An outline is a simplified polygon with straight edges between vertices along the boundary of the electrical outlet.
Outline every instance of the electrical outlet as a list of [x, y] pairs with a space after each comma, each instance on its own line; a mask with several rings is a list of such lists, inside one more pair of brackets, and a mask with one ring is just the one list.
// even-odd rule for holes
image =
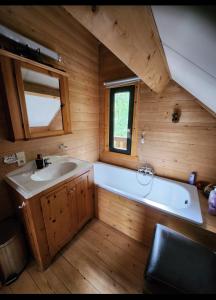
[[26, 163], [25, 152], [18, 152], [16, 153], [17, 161], [18, 166], [21, 166], [25, 164]]

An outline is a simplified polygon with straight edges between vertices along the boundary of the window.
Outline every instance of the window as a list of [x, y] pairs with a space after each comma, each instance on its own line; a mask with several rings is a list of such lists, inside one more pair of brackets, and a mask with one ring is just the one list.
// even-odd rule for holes
[[109, 151], [121, 153], [131, 155], [132, 134], [133, 116], [134, 101], [135, 87], [133, 86], [123, 86], [125, 87], [111, 88], [110, 91], [110, 105], [109, 136]]

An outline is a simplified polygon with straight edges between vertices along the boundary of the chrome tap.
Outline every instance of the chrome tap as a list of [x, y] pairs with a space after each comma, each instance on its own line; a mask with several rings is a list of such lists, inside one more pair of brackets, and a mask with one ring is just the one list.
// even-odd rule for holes
[[49, 159], [50, 158], [45, 158], [44, 161], [44, 167], [46, 167], [50, 164], [51, 164], [53, 163], [48, 161]]
[[154, 175], [155, 173], [155, 172], [152, 166], [151, 166], [147, 164], [146, 164], [142, 167], [138, 168], [138, 172], [143, 174], [144, 175]]
[[57, 147], [63, 151], [68, 149], [68, 145], [67, 147], [66, 145], [62, 143], [63, 144], [61, 144]]

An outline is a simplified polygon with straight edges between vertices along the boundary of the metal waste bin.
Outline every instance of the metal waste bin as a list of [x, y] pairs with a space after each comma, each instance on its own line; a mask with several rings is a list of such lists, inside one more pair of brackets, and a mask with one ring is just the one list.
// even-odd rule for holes
[[18, 222], [14, 218], [10, 218], [5, 220], [0, 223], [0, 277], [2, 283], [7, 285], [17, 279], [20, 274], [24, 268], [27, 262], [27, 251], [23, 235], [20, 227]]

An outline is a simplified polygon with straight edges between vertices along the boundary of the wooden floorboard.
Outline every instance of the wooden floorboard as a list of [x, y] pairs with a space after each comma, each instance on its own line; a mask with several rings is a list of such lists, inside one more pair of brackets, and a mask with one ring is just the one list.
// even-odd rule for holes
[[149, 249], [140, 243], [119, 232], [101, 221], [95, 219], [88, 223], [83, 229], [57, 256], [49, 268], [43, 272], [38, 271], [35, 262], [30, 262], [25, 270], [17, 280], [13, 283], [0, 289], [0, 294], [22, 294], [27, 293], [38, 294], [68, 294], [66, 293], [79, 294], [114, 294], [142, 293], [144, 288], [143, 275], [148, 254]]
[[68, 294], [71, 292], [70, 291], [66, 286], [62, 280], [57, 276], [56, 276], [51, 267], [46, 270], [43, 272], [39, 272], [35, 263], [33, 262], [28, 266], [27, 271], [40, 289], [41, 293], [50, 294]]

